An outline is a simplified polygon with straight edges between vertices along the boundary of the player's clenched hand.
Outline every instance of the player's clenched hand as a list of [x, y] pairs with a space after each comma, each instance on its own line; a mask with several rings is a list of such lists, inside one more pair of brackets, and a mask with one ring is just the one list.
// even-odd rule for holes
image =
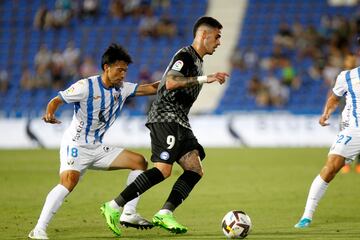
[[43, 120], [47, 123], [55, 124], [59, 124], [62, 122], [56, 119], [54, 114], [48, 114], [50, 113], [46, 114], [42, 117], [42, 121]]
[[207, 76], [207, 82], [210, 83], [217, 81], [218, 82], [221, 84], [222, 84], [226, 81], [226, 77], [230, 77], [228, 76], [230, 75], [224, 72], [217, 72], [212, 74], [211, 74]]
[[319, 124], [322, 126], [326, 126], [331, 125], [326, 121], [328, 120], [330, 116], [328, 114], [324, 114], [320, 117], [319, 122]]

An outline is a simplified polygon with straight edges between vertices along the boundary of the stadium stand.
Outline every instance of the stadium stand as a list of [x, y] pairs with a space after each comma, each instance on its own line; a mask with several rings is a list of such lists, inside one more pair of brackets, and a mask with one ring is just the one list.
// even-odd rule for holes
[[[316, 65], [320, 57], [326, 60], [331, 57], [330, 47], [331, 39], [338, 31], [335, 26], [330, 26], [328, 30], [333, 32], [323, 32], [326, 20], [345, 24], [358, 24], [360, 17], [358, 9], [354, 6], [348, 7], [333, 7], [328, 5], [328, 1], [280, 1], [253, 0], [248, 2], [248, 6], [238, 44], [238, 56], [233, 56], [235, 60], [240, 60], [240, 66], [234, 66], [228, 87], [215, 113], [223, 113], [229, 111], [266, 110], [264, 111], [285, 110], [293, 113], [308, 114], [320, 113], [330, 86], [326, 85], [322, 76], [314, 80], [311, 75], [311, 68]], [[270, 73], [280, 82], [283, 77], [284, 59], [288, 60], [293, 69], [286, 68], [285, 73], [296, 74], [293, 86], [287, 86], [288, 93], [285, 92], [285, 98], [283, 103], [275, 104], [260, 90], [260, 96], [256, 97], [250, 94], [248, 90], [250, 79], [257, 77], [263, 85]], [[294, 26], [309, 31], [314, 28], [314, 34], [319, 35], [321, 53], [321, 57], [302, 54], [300, 45], [286, 46], [287, 42], [279, 42], [277, 37], [282, 34], [286, 35], [289, 31], [292, 38], [290, 44], [299, 44]], [[352, 30], [345, 37], [350, 40], [345, 47], [339, 49], [342, 59], [347, 50], [355, 51], [356, 39]], [[272, 63], [277, 57], [282, 58], [280, 63]], [[289, 29], [279, 29], [283, 25], [287, 25]], [[275, 47], [280, 45], [278, 52], [274, 51]], [[340, 71], [342, 66], [337, 69], [336, 76]], [[268, 67], [269, 61], [272, 66]]]
[[[125, 46], [133, 57], [134, 63], [129, 69], [127, 80], [137, 82], [141, 66], [147, 65], [149, 69], [158, 70], [163, 70], [174, 52], [181, 46], [189, 43], [192, 38], [190, 29], [197, 17], [205, 14], [208, 1], [170, 0], [167, 7], [166, 0], [161, 4], [153, 6], [151, 1], [141, 1], [142, 7], [144, 6], [152, 8], [157, 18], [164, 16], [177, 16], [171, 19], [177, 28], [176, 36], [139, 37], [138, 28], [141, 17], [138, 12], [131, 12], [122, 18], [112, 17], [109, 12], [110, 0], [102, 0], [97, 13], [93, 16], [79, 16], [81, 6], [73, 6], [70, 19], [66, 20], [64, 24], [54, 26], [43, 22], [39, 28], [34, 27], [33, 23], [38, 10], [42, 8], [53, 14], [59, 8], [62, 3], [68, 3], [72, 1], [18, 0], [16, 1], [0, 1], [0, 71], [6, 68], [10, 83], [7, 91], [0, 91], [0, 115], [4, 117], [36, 117], [41, 116], [48, 100], [57, 94], [57, 89], [50, 87], [34, 87], [28, 90], [20, 87], [20, 81], [24, 68], [30, 68], [34, 76], [36, 69], [34, 59], [40, 47], [45, 44], [51, 52], [58, 50], [62, 52], [66, 47], [69, 41], [74, 41], [75, 47], [80, 49], [83, 57], [88, 56], [93, 58], [98, 69], [100, 69], [100, 57], [102, 53], [111, 42], [116, 42]], [[127, 113], [133, 115], [144, 114], [147, 106], [147, 98], [136, 98], [135, 108], [131, 103], [127, 108]], [[71, 115], [72, 106], [67, 106], [59, 110], [59, 114]], [[77, 79], [75, 77], [64, 79], [64, 85], [67, 86]]]
[[[9, 85], [7, 91], [0, 91], [0, 117], [41, 117], [48, 100], [57, 93], [57, 88], [41, 85], [28, 89], [21, 86], [21, 79], [25, 69], [30, 69], [30, 79], [38, 79], [37, 66], [34, 59], [41, 46], [45, 45], [51, 52], [64, 51], [70, 41], [74, 42], [75, 47], [80, 49], [81, 54], [79, 66], [86, 56], [93, 59], [97, 68], [100, 69], [100, 55], [110, 42], [118, 42], [127, 48], [135, 61], [128, 71], [128, 80], [135, 82], [139, 80], [140, 69], [145, 66], [154, 71], [163, 71], [173, 53], [180, 46], [188, 44], [192, 38], [190, 30], [195, 19], [206, 13], [208, 0], [193, 1], [189, 0], [175, 0], [163, 1], [164, 5], [151, 5], [151, 1], [140, 1], [145, 6], [150, 6], [156, 19], [165, 16], [174, 16], [170, 20], [176, 27], [176, 36], [139, 36], [138, 27], [142, 18], [142, 11], [118, 12], [110, 14], [109, 7], [114, 1], [102, 0], [94, 13], [84, 14], [80, 6], [70, 6], [69, 3], [82, 1], [15, 0], [17, 1], [0, 1], [0, 71], [6, 70]], [[316, 64], [316, 59], [309, 57], [300, 57], [297, 48], [285, 48], [283, 44], [279, 55], [286, 55], [288, 67], [284, 71], [284, 62], [270, 71], [266, 59], [276, 55], [274, 39], [279, 33], [280, 26], [285, 22], [291, 27], [298, 22], [304, 29], [313, 26], [320, 33], [325, 16], [345, 16], [349, 19], [354, 18], [356, 11], [356, 7], [330, 7], [326, 1], [284, 1], [250, 0], [238, 42], [241, 58], [246, 50], [251, 59], [248, 67], [234, 67], [231, 73], [231, 80], [220, 103], [214, 113], [219, 114], [230, 111], [267, 110], [288, 110], [294, 113], [319, 113], [329, 88], [321, 78], [314, 80], [309, 72], [310, 68]], [[287, 85], [288, 93], [284, 92], [284, 100], [277, 104], [267, 101], [263, 102], [247, 92], [250, 79], [257, 75], [262, 82], [270, 73], [280, 80], [285, 75], [291, 77], [294, 72], [298, 83]], [[125, 114], [140, 115], [147, 113], [147, 98], [138, 98], [126, 107]], [[63, 85], [67, 86], [80, 77], [76, 74], [60, 76]], [[56, 15], [60, 22], [48, 24], [44, 12]], [[72, 105], [60, 109], [59, 114], [71, 115]], [[45, 69], [40, 77], [46, 82], [49, 73]], [[69, 14], [55, 11], [60, 9], [71, 12]], [[250, 62], [258, 57], [258, 62]], [[39, 21], [34, 25], [37, 16]]]

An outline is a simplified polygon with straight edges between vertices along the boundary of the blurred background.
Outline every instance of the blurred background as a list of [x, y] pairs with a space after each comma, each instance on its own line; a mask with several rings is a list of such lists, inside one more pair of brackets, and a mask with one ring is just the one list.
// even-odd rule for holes
[[[64, 89], [79, 79], [101, 73], [101, 55], [110, 43], [114, 42], [124, 45], [135, 61], [129, 68], [127, 82], [148, 83], [160, 79], [173, 54], [181, 47], [192, 44], [192, 25], [199, 16], [206, 15], [216, 17], [223, 25], [222, 44], [213, 55], [205, 57], [205, 73], [209, 74], [215, 71], [227, 71], [231, 74], [226, 86], [206, 85], [192, 111], [191, 122], [195, 133], [205, 146], [328, 146], [338, 128], [335, 116], [331, 128], [319, 128], [317, 123], [329, 90], [331, 90], [337, 75], [343, 70], [357, 67], [360, 61], [356, 39], [360, 32], [360, 6], [357, 0], [304, 0], [300, 1], [264, 0], [97, 0], [10, 0], [0, 2], [0, 132], [0, 148], [57, 147], [60, 141], [61, 134], [71, 119], [73, 108], [71, 104], [63, 105], [57, 114], [65, 122], [60, 126], [48, 126], [40, 120], [48, 102], [60, 90]], [[138, 97], [128, 101], [121, 116], [108, 136], [109, 143], [135, 146], [149, 146], [148, 132], [144, 125], [147, 112], [153, 97]]]

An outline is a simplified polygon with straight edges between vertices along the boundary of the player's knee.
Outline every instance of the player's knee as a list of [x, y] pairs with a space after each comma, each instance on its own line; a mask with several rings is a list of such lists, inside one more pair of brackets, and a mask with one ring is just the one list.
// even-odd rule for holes
[[171, 169], [165, 168], [158, 168], [162, 174], [165, 179], [169, 177], [171, 174]]
[[184, 170], [189, 170], [196, 173], [201, 177], [204, 175], [204, 171], [202, 165], [200, 164], [200, 160], [196, 159], [197, 160], [192, 161], [192, 164], [189, 164], [190, 162], [182, 165]]
[[329, 166], [330, 171], [331, 169], [331, 173], [337, 174], [336, 173], [344, 166], [345, 162], [345, 158], [340, 156], [331, 156], [329, 159], [327, 166], [328, 164]]
[[172, 168], [173, 166], [172, 164], [168, 164], [160, 162], [155, 162], [154, 165], [154, 167], [158, 169], [162, 174], [165, 180], [167, 178], [171, 175], [172, 172]]
[[344, 158], [335, 156], [329, 156], [329, 158], [326, 164], [323, 168], [320, 174], [324, 181], [329, 182], [332, 180], [344, 165]]
[[203, 177], [204, 173], [203, 169], [201, 168], [197, 169], [193, 169], [192, 171], [196, 172], [200, 177]]
[[169, 177], [170, 175], [171, 177], [171, 171], [170, 171], [164, 170], [166, 171], [161, 171], [163, 175], [163, 176], [165, 179]]
[[203, 169], [200, 169], [202, 170], [198, 173], [200, 176], [201, 177], [203, 177], [204, 173]]
[[80, 177], [80, 173], [79, 172], [71, 171], [70, 172], [66, 172], [61, 174], [61, 176], [60, 183], [65, 187], [71, 192], [74, 189], [78, 182]]

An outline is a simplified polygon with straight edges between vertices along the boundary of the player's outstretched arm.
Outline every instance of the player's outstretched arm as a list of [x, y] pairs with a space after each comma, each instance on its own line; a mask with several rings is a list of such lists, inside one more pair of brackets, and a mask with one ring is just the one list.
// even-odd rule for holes
[[160, 82], [161, 81], [156, 81], [156, 82], [149, 84], [145, 84], [139, 85], [136, 91], [135, 95], [138, 96], [155, 95], [157, 91], [158, 86]]
[[181, 88], [185, 88], [193, 86], [199, 84], [207, 83], [218, 82], [222, 84], [226, 81], [226, 77], [230, 77], [227, 73], [223, 72], [217, 72], [207, 76], [187, 77], [182, 76], [168, 75], [166, 79], [166, 89], [168, 90], [172, 90]]
[[340, 98], [333, 93], [331, 93], [331, 94], [328, 98], [324, 108], [323, 114], [321, 116], [319, 120], [319, 124], [322, 126], [326, 126], [330, 125], [327, 121], [330, 117], [331, 115], [336, 109], [339, 104], [340, 100]]
[[50, 100], [50, 101], [47, 106], [46, 111], [42, 119], [43, 120], [47, 123], [55, 124], [59, 124], [62, 122], [58, 120], [57, 120], [55, 116], [55, 113], [59, 106], [64, 103], [63, 102], [62, 99], [58, 96], [57, 96]]
[[230, 77], [228, 76], [230, 75], [224, 72], [217, 72], [212, 74], [211, 74], [207, 76], [207, 83], [218, 82], [221, 84], [225, 83], [226, 79], [226, 77]]

